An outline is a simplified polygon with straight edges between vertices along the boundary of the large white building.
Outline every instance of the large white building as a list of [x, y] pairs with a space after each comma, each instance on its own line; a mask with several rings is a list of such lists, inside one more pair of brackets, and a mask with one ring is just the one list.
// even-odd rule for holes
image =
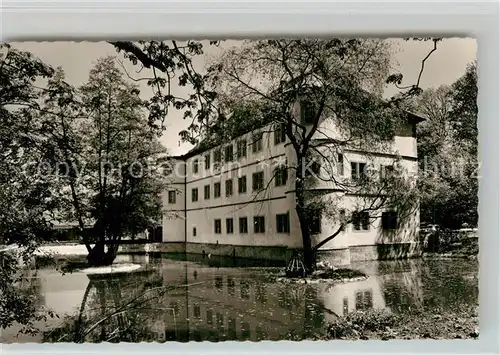
[[[292, 174], [275, 175], [276, 165], [285, 162], [293, 164], [295, 157], [294, 151], [287, 139], [272, 123], [244, 134], [223, 145], [205, 149], [196, 148], [182, 156], [176, 157], [170, 189], [164, 192], [163, 205], [166, 212], [163, 222], [163, 242], [169, 251], [265, 259], [286, 260], [294, 250], [303, 248], [299, 222], [295, 209], [294, 179]], [[330, 256], [336, 264], [348, 264], [352, 261], [407, 256], [418, 252], [418, 235], [419, 217], [417, 208], [396, 233], [385, 233], [386, 223], [380, 219], [365, 221], [362, 215], [357, 223], [350, 224], [336, 237], [321, 248], [321, 254]], [[403, 118], [405, 122], [389, 146], [369, 152], [347, 145], [335, 157], [336, 172], [341, 180], [355, 178], [356, 171], [368, 164], [377, 167], [391, 164], [397, 158], [408, 171], [417, 172], [416, 124], [423, 119], [411, 113]], [[341, 213], [351, 212], [362, 196], [344, 191], [333, 181], [320, 180], [313, 187], [317, 190], [323, 190], [324, 196], [336, 196]], [[338, 229], [338, 221], [322, 216], [314, 226], [313, 242], [317, 244]], [[329, 120], [323, 120], [318, 131], [322, 137], [339, 135], [338, 131]], [[298, 102], [295, 112], [300, 118], [305, 111]]]

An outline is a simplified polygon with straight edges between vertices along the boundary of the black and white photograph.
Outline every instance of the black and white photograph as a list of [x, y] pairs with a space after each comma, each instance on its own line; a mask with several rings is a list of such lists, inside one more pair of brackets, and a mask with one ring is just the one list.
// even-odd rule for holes
[[478, 68], [476, 39], [463, 37], [338, 37], [232, 39], [3, 42], [0, 46], [0, 343], [99, 343], [345, 340], [479, 339], [478, 187], [481, 179], [481, 164], [478, 158]]

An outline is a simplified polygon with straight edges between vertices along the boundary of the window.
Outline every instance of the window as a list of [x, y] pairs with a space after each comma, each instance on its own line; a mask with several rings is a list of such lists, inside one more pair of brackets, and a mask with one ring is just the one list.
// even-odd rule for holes
[[349, 304], [348, 299], [346, 296], [344, 299], [343, 297], [343, 315], [345, 316], [347, 315], [349, 311], [348, 304]]
[[192, 202], [194, 202], [198, 201], [198, 190], [197, 188], [193, 188], [192, 191]]
[[196, 174], [198, 173], [199, 169], [199, 163], [197, 159], [193, 161], [193, 173]]
[[231, 196], [233, 193], [233, 181], [232, 179], [230, 180], [226, 180], [225, 182], [225, 186], [226, 196]]
[[219, 182], [215, 183], [214, 184], [214, 198], [219, 198], [221, 195], [221, 183]]
[[206, 154], [204, 160], [205, 158], [205, 169], [208, 170], [210, 169], [210, 163], [211, 165], [210, 158], [210, 154]]
[[233, 225], [233, 218], [227, 218], [226, 221], [226, 233], [228, 234], [232, 234], [234, 230]]
[[225, 156], [225, 161], [232, 161], [233, 159], [233, 146], [232, 144], [225, 147], [225, 151], [224, 158]]
[[235, 283], [233, 278], [228, 276], [227, 279], [227, 286], [228, 294], [232, 296], [234, 296], [235, 292]]
[[310, 217], [309, 226], [311, 234], [317, 234], [321, 233], [321, 214], [319, 213], [311, 215]]
[[205, 200], [210, 198], [210, 185], [205, 185], [204, 188], [204, 198]]
[[390, 179], [394, 172], [394, 166], [390, 165], [381, 165], [380, 170], [380, 176], [382, 180], [386, 179]]
[[266, 291], [266, 287], [265, 285], [261, 283], [257, 283], [256, 288], [256, 299], [262, 304], [266, 304], [267, 302]]
[[354, 230], [369, 230], [370, 221], [369, 220], [369, 213], [367, 212], [354, 212], [353, 215], [353, 222]]
[[176, 191], [168, 191], [168, 203], [171, 204], [175, 204], [176, 202]]
[[393, 230], [398, 228], [398, 217], [397, 212], [393, 211], [382, 212], [382, 228], [385, 230]]
[[195, 305], [193, 309], [193, 316], [196, 318], [201, 318], [201, 310], [199, 305]]
[[284, 123], [279, 123], [281, 124], [277, 124], [274, 133], [274, 141], [275, 145], [285, 142], [286, 138], [286, 127]]
[[243, 176], [238, 178], [238, 191], [240, 194], [248, 192], [247, 191], [247, 185], [246, 176]]
[[240, 294], [242, 299], [249, 299], [250, 297], [250, 286], [247, 280], [243, 279], [240, 282]]
[[337, 172], [339, 176], [343, 176], [344, 174], [344, 163], [343, 154], [338, 154], [337, 161]]
[[262, 132], [260, 132], [252, 135], [252, 152], [254, 153], [258, 152], [262, 150], [262, 136], [263, 136]]
[[301, 123], [304, 124], [310, 124], [314, 123], [315, 117], [315, 112], [313, 103], [306, 101], [302, 101], [300, 104]]
[[369, 291], [359, 292], [356, 293], [356, 305], [355, 303], [356, 310], [360, 310], [369, 309], [373, 308], [373, 293], [370, 289]]
[[345, 231], [346, 217], [346, 213], [344, 209], [343, 209], [339, 211], [339, 219], [340, 227], [341, 231]]
[[247, 217], [240, 217], [239, 220], [239, 232], [240, 234], [244, 234], [248, 233], [248, 224]]
[[222, 152], [220, 148], [214, 151], [214, 162], [216, 163], [220, 163], [222, 160]]
[[309, 176], [313, 174], [317, 176], [318, 175], [320, 174], [321, 166], [319, 162], [315, 160], [313, 161], [311, 161], [308, 165], [308, 167], [306, 171], [306, 175], [310, 175]]
[[267, 339], [267, 335], [268, 333], [260, 326], [256, 326], [255, 332], [256, 336], [256, 338], [258, 341], [262, 341]]
[[220, 219], [216, 219], [214, 222], [214, 228], [215, 234], [221, 234], [221, 221]]
[[251, 337], [251, 333], [250, 326], [248, 322], [242, 322], [241, 327], [241, 339], [244, 340], [248, 339]]
[[224, 318], [222, 314], [221, 313], [217, 313], [216, 316], [216, 322], [219, 328], [222, 329], [224, 328]]
[[351, 176], [353, 180], [358, 180], [366, 178], [366, 163], [351, 162]]
[[206, 313], [206, 323], [210, 325], [214, 324], [213, 323], [213, 314], [212, 310], [207, 310]]
[[284, 214], [278, 214], [276, 215], [277, 233], [290, 233], [290, 232], [290, 231], [289, 213]]
[[280, 167], [275, 170], [275, 186], [281, 186], [286, 185], [288, 175], [288, 171], [286, 167]]
[[230, 318], [228, 321], [227, 330], [228, 336], [227, 334], [228, 339], [232, 340], [236, 340], [237, 336], [236, 327], [236, 322], [235, 318]]
[[264, 188], [264, 172], [257, 172], [252, 175], [252, 187], [253, 191], [255, 191], [260, 190]]
[[263, 216], [258, 216], [254, 217], [254, 233], [265, 233], [265, 220]]
[[237, 157], [239, 158], [246, 157], [247, 155], [247, 144], [246, 140], [242, 140], [237, 142]]
[[193, 237], [196, 237], [197, 233], [197, 231], [196, 227], [193, 227]]
[[223, 278], [220, 276], [216, 276], [214, 280], [214, 285], [217, 291], [222, 291], [223, 283]]

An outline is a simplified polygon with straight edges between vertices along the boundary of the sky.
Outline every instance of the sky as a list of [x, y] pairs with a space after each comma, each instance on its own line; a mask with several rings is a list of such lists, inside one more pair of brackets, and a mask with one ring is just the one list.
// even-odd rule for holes
[[[66, 74], [66, 81], [75, 86], [81, 86], [88, 78], [88, 73], [98, 58], [108, 56], [116, 56], [117, 52], [113, 46], [105, 42], [18, 42], [10, 44], [15, 48], [29, 51], [46, 63], [54, 67], [62, 66]], [[476, 59], [477, 43], [475, 39], [467, 38], [447, 38], [438, 44], [438, 48], [426, 62], [425, 68], [420, 83], [422, 88], [437, 87], [441, 85], [449, 85], [456, 81], [465, 71], [466, 65]], [[422, 60], [432, 48], [432, 42], [394, 40], [395, 44], [394, 60], [398, 65], [394, 70], [402, 73], [404, 77], [403, 85], [410, 85], [415, 83], [420, 69]], [[171, 110], [166, 120], [167, 129], [160, 140], [172, 155], [179, 155], [185, 153], [192, 147], [188, 143], [180, 143], [179, 131], [186, 128], [189, 123], [182, 118], [182, 112]], [[220, 47], [205, 45], [205, 55], [196, 58], [194, 64], [198, 70], [203, 69], [208, 61], [225, 47], [234, 45], [238, 45], [239, 41], [227, 41]], [[136, 68], [126, 61], [123, 61], [125, 69], [131, 77], [138, 78], [145, 73], [135, 73]], [[140, 84], [141, 95], [146, 99], [152, 91], [143, 80]], [[178, 88], [175, 84], [173, 88], [181, 97], [188, 93], [185, 88]], [[397, 91], [393, 86], [386, 90], [386, 95], [392, 95]]]

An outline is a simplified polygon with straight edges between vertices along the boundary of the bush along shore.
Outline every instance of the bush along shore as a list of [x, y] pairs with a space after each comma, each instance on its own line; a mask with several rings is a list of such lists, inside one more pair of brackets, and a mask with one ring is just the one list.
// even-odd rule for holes
[[440, 230], [429, 232], [424, 238], [424, 250], [423, 257], [432, 258], [460, 258], [477, 259], [479, 251], [479, 241], [476, 234], [471, 235], [471, 233], [466, 233], [454, 231]]
[[464, 307], [458, 309], [436, 312], [414, 311], [398, 314], [393, 313], [385, 309], [376, 310], [356, 311], [345, 316], [339, 318], [328, 326], [326, 339], [364, 340], [417, 339], [475, 339], [479, 337], [479, 330], [478, 307]]

